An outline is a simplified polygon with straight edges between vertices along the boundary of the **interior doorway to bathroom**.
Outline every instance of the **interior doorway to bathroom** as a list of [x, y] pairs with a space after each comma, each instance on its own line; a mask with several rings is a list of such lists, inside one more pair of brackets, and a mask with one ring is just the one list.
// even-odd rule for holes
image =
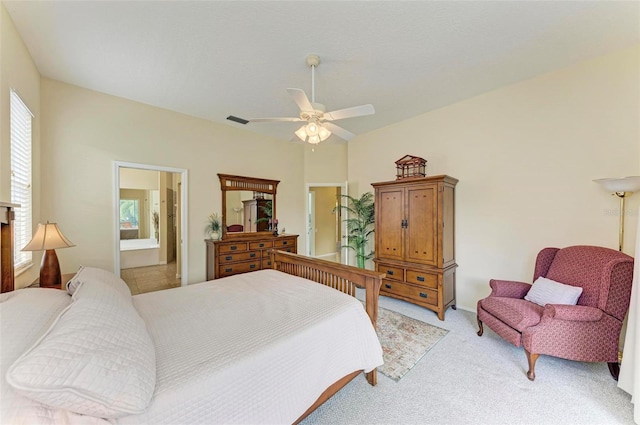
[[115, 226], [115, 257], [116, 271], [129, 286], [133, 294], [147, 292], [185, 285], [187, 280], [185, 219], [186, 202], [184, 198], [186, 181], [186, 170], [176, 169], [151, 165], [116, 162], [115, 167], [114, 203], [116, 215]]

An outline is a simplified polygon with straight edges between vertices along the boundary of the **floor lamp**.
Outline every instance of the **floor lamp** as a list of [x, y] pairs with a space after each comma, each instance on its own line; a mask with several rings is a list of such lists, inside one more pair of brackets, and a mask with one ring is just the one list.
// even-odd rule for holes
[[46, 224], [39, 224], [36, 232], [32, 239], [21, 251], [35, 251], [44, 250], [40, 268], [39, 283], [40, 287], [53, 288], [61, 289], [62, 279], [58, 260], [55, 249], [71, 247], [76, 246], [66, 238], [61, 232], [56, 223], [51, 223], [47, 222]]
[[625, 202], [625, 198], [640, 190], [640, 176], [632, 176], [630, 177], [597, 179], [593, 181], [601, 184], [604, 188], [620, 198], [620, 213], [619, 236], [619, 251], [623, 252], [624, 230]]

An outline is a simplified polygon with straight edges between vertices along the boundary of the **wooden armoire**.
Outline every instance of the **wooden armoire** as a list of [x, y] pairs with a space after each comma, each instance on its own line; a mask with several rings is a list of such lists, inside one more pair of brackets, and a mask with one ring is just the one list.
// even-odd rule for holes
[[379, 293], [384, 295], [404, 300], [427, 308], [437, 312], [439, 320], [444, 320], [445, 310], [450, 306], [455, 309], [455, 272], [456, 268], [454, 242], [455, 229], [454, 222], [454, 196], [457, 179], [444, 175], [413, 178], [372, 184], [375, 190], [375, 259], [376, 271], [387, 273]]

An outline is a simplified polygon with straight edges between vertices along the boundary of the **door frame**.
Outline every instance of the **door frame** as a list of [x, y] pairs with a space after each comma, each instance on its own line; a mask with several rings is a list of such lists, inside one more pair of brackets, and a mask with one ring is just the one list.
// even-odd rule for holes
[[186, 169], [138, 163], [119, 161], [113, 161], [114, 191], [114, 228], [114, 273], [120, 277], [120, 222], [119, 218], [120, 212], [120, 168], [129, 168], [145, 170], [180, 174], [182, 186], [180, 204], [181, 204], [180, 213], [181, 218], [180, 223], [180, 230], [181, 240], [177, 242], [177, 246], [181, 251], [181, 286], [186, 286], [188, 281], [188, 227], [186, 217], [188, 217], [188, 207], [186, 198], [188, 191], [188, 172]]
[[[333, 183], [306, 183], [305, 188], [305, 215], [304, 219], [305, 223], [306, 235], [308, 235], [312, 229], [310, 229], [308, 217], [310, 213], [308, 200], [311, 187], [340, 187], [341, 195], [345, 195], [348, 195], [348, 181]], [[347, 233], [347, 226], [345, 221], [348, 217], [348, 211], [343, 209], [342, 213], [341, 234], [343, 238]], [[341, 258], [341, 263], [347, 265], [349, 264], [349, 253], [347, 248], [343, 248], [340, 250]], [[341, 205], [346, 206], [348, 201], [342, 196], [341, 196], [340, 203]], [[307, 256], [310, 256], [309, 247], [308, 236], [305, 250]]]

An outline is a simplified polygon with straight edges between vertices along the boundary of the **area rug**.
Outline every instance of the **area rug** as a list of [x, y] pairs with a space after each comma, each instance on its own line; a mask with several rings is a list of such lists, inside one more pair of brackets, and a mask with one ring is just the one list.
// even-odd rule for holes
[[377, 327], [377, 333], [383, 349], [384, 366], [378, 367], [378, 371], [398, 382], [437, 342], [439, 342], [449, 331], [383, 308], [379, 308]]

